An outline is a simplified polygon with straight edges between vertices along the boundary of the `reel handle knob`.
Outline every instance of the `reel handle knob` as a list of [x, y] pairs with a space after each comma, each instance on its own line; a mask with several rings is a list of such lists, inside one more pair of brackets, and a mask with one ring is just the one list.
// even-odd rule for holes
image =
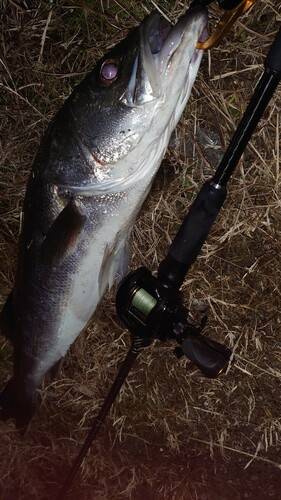
[[176, 350], [176, 355], [186, 355], [190, 361], [194, 363], [201, 371], [203, 375], [209, 378], [214, 378], [226, 370], [232, 353], [228, 348], [219, 343], [200, 334], [189, 334]]

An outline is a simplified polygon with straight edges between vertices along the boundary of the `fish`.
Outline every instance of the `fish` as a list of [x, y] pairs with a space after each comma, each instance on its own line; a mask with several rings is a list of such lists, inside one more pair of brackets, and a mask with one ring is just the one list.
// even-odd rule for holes
[[44, 135], [32, 166], [24, 200], [17, 267], [14, 286], [1, 312], [0, 323], [2, 333], [13, 343], [13, 375], [0, 394], [0, 420], [14, 419], [17, 429], [27, 429], [40, 402], [38, 391], [47, 375], [53, 376], [60, 366], [69, 348], [88, 324], [106, 290], [119, 278], [126, 274], [130, 260], [130, 236], [135, 220], [148, 193], [168, 146], [170, 137], [178, 122], [189, 98], [200, 64], [203, 51], [196, 48], [196, 43], [206, 38], [208, 15], [207, 8], [190, 8], [173, 26], [157, 11], [152, 12], [120, 42], [109, 51], [73, 91], [54, 117]]

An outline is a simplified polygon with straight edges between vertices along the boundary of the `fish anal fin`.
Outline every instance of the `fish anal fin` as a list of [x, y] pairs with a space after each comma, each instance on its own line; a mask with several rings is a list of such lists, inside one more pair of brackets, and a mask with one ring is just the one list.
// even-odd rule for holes
[[51, 265], [57, 265], [71, 249], [75, 244], [79, 234], [84, 225], [85, 217], [81, 212], [81, 211], [74, 200], [71, 200], [58, 216], [50, 228], [42, 244], [40, 255], [40, 260], [46, 264]]
[[13, 343], [14, 341], [14, 321], [13, 298], [13, 290], [8, 296], [0, 314], [0, 328], [3, 335]]

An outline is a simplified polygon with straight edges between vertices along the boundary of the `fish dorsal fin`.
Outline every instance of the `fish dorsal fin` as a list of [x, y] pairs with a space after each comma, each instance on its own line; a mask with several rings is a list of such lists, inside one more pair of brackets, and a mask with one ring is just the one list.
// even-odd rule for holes
[[71, 200], [58, 216], [50, 228], [43, 242], [40, 253], [40, 259], [46, 264], [53, 265], [57, 265], [75, 244], [78, 236], [85, 222], [85, 217], [81, 212], [75, 201]]
[[8, 296], [0, 314], [0, 328], [3, 335], [13, 343], [14, 341], [14, 321], [13, 298], [13, 290]]

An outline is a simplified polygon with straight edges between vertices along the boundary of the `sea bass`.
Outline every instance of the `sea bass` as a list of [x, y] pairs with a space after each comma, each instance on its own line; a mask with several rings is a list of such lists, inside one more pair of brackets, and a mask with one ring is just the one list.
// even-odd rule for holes
[[126, 273], [129, 262], [128, 240], [136, 217], [147, 195], [165, 153], [171, 135], [186, 105], [201, 61], [202, 51], [196, 50], [196, 42], [206, 37], [207, 10], [202, 8], [190, 9], [173, 27], [157, 11], [151, 14], [121, 42], [97, 63], [96, 67], [74, 90], [52, 121], [41, 143], [32, 168], [25, 196], [18, 262], [15, 285], [1, 313], [1, 327], [4, 334], [12, 340], [14, 347], [14, 374], [0, 395], [0, 420], [15, 418], [17, 428], [27, 428], [38, 404], [38, 391], [47, 373], [54, 372], [70, 346], [88, 323], [107, 287], [112, 285], [115, 277]]

